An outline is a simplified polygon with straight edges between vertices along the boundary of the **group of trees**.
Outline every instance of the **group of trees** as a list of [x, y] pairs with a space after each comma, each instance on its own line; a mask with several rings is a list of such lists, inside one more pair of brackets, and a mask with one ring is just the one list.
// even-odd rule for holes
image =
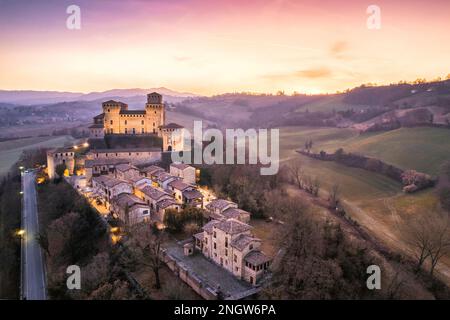
[[19, 299], [20, 265], [20, 238], [14, 233], [20, 228], [21, 222], [21, 200], [20, 192], [21, 186], [20, 179], [20, 175], [17, 169], [12, 169], [0, 182], [0, 299]]
[[316, 197], [319, 195], [320, 187], [320, 182], [317, 177], [313, 178], [310, 175], [306, 174], [299, 162], [295, 162], [290, 165], [288, 169], [291, 177], [291, 181], [300, 189], [305, 191], [311, 194]]
[[183, 231], [189, 234], [192, 234], [199, 230], [202, 225], [203, 227], [204, 217], [204, 210], [199, 208], [191, 207], [187, 207], [179, 211], [172, 209], [167, 210], [164, 217], [164, 223], [169, 231], [173, 233], [177, 233]]
[[420, 271], [428, 260], [429, 267], [429, 275], [433, 277], [436, 266], [442, 258], [450, 253], [450, 221], [448, 215], [442, 215], [439, 213], [431, 212], [424, 217], [413, 218], [406, 222], [402, 229], [404, 229], [407, 241], [414, 250], [414, 255], [416, 262], [416, 272]]
[[367, 266], [374, 264], [380, 265], [378, 259], [371, 255], [367, 249], [356, 241], [347, 239], [339, 225], [329, 221], [323, 222], [313, 218], [312, 208], [305, 202], [281, 194], [277, 197], [272, 197], [273, 206], [279, 208], [274, 213], [278, 219], [290, 222], [283, 225], [278, 237], [279, 241], [278, 245], [281, 249], [274, 261], [272, 267], [273, 275], [272, 280], [263, 293], [263, 297], [273, 299], [357, 299], [375, 297], [376, 293], [367, 289], [366, 284], [367, 276], [366, 272]]
[[281, 185], [281, 183], [286, 181], [288, 174], [284, 168], [280, 168], [278, 174], [265, 176], [260, 174], [260, 167], [257, 165], [214, 165], [202, 167], [202, 178], [201, 183], [210, 187], [213, 189], [218, 198], [229, 198], [238, 204], [241, 209], [251, 212], [253, 218], [262, 218], [267, 216], [264, 210], [266, 203], [266, 194], [278, 189]]

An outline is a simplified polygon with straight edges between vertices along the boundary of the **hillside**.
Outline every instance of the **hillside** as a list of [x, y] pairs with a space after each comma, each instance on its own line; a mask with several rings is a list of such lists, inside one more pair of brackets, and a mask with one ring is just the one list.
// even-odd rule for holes
[[374, 132], [361, 134], [356, 130], [348, 128], [341, 129], [337, 128], [294, 127], [281, 130], [282, 134], [281, 148], [284, 152], [288, 152], [294, 148], [303, 148], [305, 141], [313, 140], [312, 152], [319, 152], [322, 150], [331, 153], [342, 147], [346, 152], [357, 153], [376, 158], [388, 163], [399, 167], [403, 169], [413, 169], [433, 175], [437, 175], [440, 167], [444, 161], [448, 160], [450, 156], [450, 131], [446, 129], [426, 127], [402, 128], [385, 132]]
[[302, 125], [355, 128], [360, 131], [382, 131], [405, 127], [431, 125], [446, 127], [450, 126], [450, 80], [437, 82], [410, 84], [397, 84], [375, 87], [361, 86], [340, 94], [320, 95], [297, 95], [289, 96], [285, 95], [227, 94], [210, 97], [189, 98], [175, 105], [175, 111], [185, 113], [217, 122], [219, 126], [268, 127], [278, 127]]

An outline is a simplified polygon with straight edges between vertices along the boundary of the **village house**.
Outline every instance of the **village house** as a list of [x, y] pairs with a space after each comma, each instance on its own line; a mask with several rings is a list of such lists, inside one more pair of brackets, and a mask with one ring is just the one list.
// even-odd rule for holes
[[129, 165], [131, 161], [124, 159], [96, 159], [94, 160], [85, 160], [84, 167], [85, 174], [87, 185], [92, 185], [92, 177], [96, 177], [102, 175], [106, 175], [115, 173], [115, 168], [117, 165], [124, 164]]
[[140, 172], [138, 168], [132, 165], [128, 164], [120, 164], [115, 167], [115, 169], [114, 176], [118, 179], [125, 180], [129, 180], [133, 178], [136, 178], [140, 176]]
[[151, 178], [152, 180], [156, 179], [155, 174], [159, 172], [163, 172], [165, 171], [164, 169], [160, 167], [155, 165], [150, 165], [152, 166], [145, 167], [140, 170], [140, 172], [141, 176]]
[[203, 231], [194, 235], [194, 240], [195, 248], [200, 251], [203, 255], [233, 274], [233, 275], [256, 286], [264, 276], [268, 269], [271, 260], [260, 249], [261, 240], [255, 237], [251, 233], [252, 226], [235, 219], [228, 219], [226, 220], [212, 220], [203, 226]]
[[154, 178], [153, 181], [156, 185], [157, 186], [165, 190], [167, 190], [170, 182], [174, 181], [175, 180], [179, 180], [180, 178], [174, 176], [164, 171], [160, 171], [153, 174]]
[[145, 202], [150, 208], [151, 215], [152, 219], [163, 223], [166, 210], [171, 209], [178, 211], [180, 210], [180, 205], [174, 200], [172, 196], [163, 190], [159, 188], [148, 185], [144, 185], [135, 189], [135, 195], [145, 201]]
[[231, 201], [226, 200], [222, 199], [214, 199], [206, 206], [208, 218], [210, 220], [218, 220], [235, 219], [245, 223], [248, 223], [250, 220], [251, 214], [245, 210], [239, 209], [237, 204]]
[[176, 176], [182, 178], [183, 182], [187, 183], [188, 184], [196, 184], [196, 169], [193, 167], [189, 165], [181, 163], [173, 163], [170, 165], [170, 169], [169, 171], [171, 175]]
[[204, 208], [203, 207], [203, 195], [192, 185], [186, 183], [181, 180], [172, 180], [168, 185], [168, 191], [171, 192], [176, 201], [181, 204]]
[[146, 185], [152, 185], [152, 181], [151, 179], [146, 177], [138, 176], [139, 177], [134, 177], [127, 179], [133, 186], [136, 189]]
[[130, 194], [123, 193], [111, 199], [111, 211], [114, 217], [118, 218], [130, 226], [141, 222], [150, 220], [150, 209], [148, 205], [144, 201], [140, 199], [137, 196]]
[[110, 176], [103, 175], [96, 177], [92, 177], [93, 193], [99, 197], [103, 200], [107, 209], [110, 209], [111, 199], [123, 193], [133, 194], [133, 190], [132, 186], [126, 181], [117, 179]]

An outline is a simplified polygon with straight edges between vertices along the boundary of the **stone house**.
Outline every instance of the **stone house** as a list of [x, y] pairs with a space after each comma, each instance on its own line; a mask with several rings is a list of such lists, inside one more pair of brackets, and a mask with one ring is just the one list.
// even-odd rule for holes
[[92, 178], [92, 182], [94, 193], [98, 196], [104, 201], [108, 210], [110, 208], [111, 200], [115, 197], [123, 193], [132, 194], [133, 190], [132, 186], [126, 181], [117, 179], [110, 176], [103, 175]]
[[170, 174], [174, 176], [180, 177], [183, 181], [184, 182], [188, 184], [196, 184], [196, 169], [193, 167], [189, 165], [181, 163], [172, 163], [170, 166]]
[[[140, 199], [136, 196], [131, 194], [122, 193], [111, 200], [111, 210], [114, 216], [120, 219], [129, 225], [133, 225], [141, 222], [150, 220], [150, 209], [148, 205], [144, 201]], [[128, 213], [126, 212], [128, 207]]]
[[235, 219], [228, 219], [226, 220], [212, 220], [203, 226], [202, 232], [194, 235], [195, 247], [198, 250], [206, 257], [210, 259], [231, 273], [238, 278], [246, 281], [254, 285], [258, 284], [267, 271], [271, 261], [272, 260], [260, 251], [261, 240], [255, 237], [251, 233], [252, 226]]
[[140, 176], [140, 172], [138, 168], [130, 164], [120, 164], [115, 167], [115, 171], [114, 174], [117, 179], [125, 180], [129, 180]]

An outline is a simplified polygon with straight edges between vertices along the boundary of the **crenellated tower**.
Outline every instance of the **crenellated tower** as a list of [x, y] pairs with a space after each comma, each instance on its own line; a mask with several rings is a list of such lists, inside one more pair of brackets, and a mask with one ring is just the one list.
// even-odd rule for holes
[[161, 137], [161, 132], [160, 127], [165, 124], [165, 110], [161, 95], [155, 92], [154, 92], [147, 95], [147, 102], [145, 107], [146, 113], [146, 133], [153, 133], [157, 134]]

